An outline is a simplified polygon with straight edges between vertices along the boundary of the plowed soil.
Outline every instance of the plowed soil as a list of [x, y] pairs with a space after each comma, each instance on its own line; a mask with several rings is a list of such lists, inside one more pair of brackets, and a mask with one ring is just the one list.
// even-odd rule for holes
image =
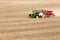
[[[36, 1], [38, 2], [34, 1], [0, 1], [0, 40], [60, 40], [60, 16], [59, 18], [60, 14], [60, 1]], [[35, 9], [44, 9], [53, 10], [55, 15], [57, 15], [55, 17], [45, 18], [41, 18], [37, 19], [33, 18], [29, 18], [28, 15], [32, 10], [34, 10]]]

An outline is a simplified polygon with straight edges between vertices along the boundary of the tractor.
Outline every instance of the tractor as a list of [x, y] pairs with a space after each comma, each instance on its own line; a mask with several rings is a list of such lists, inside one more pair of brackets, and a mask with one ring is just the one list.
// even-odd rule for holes
[[29, 15], [29, 17], [34, 18], [38, 18], [36, 17], [41, 18], [42, 16], [38, 14], [41, 14], [40, 10], [36, 10], [32, 11]]
[[46, 10], [36, 10], [32, 11], [29, 15], [29, 17], [34, 18], [44, 18], [48, 17], [55, 16], [53, 12], [54, 11]]

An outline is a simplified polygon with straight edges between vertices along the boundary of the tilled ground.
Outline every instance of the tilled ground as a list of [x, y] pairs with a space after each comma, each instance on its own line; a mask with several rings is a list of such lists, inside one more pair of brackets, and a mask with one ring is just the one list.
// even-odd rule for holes
[[[17, 4], [12, 3], [14, 2], [4, 2], [6, 3], [2, 2], [0, 4], [1, 4], [0, 9], [0, 40], [60, 40], [60, 17], [46, 18], [42, 18], [36, 19], [32, 18], [34, 19], [28, 17], [28, 13], [32, 10], [38, 8], [40, 9], [46, 7], [46, 9], [48, 9], [50, 8], [55, 11], [56, 10], [57, 11], [58, 10], [59, 12], [58, 8], [59, 10], [59, 6], [49, 6], [50, 5], [46, 6], [41, 5], [43, 6], [41, 6], [36, 4], [37, 5], [33, 4], [29, 5], [31, 4], [27, 5], [29, 4], [22, 5], [18, 5], [21, 3]], [[55, 7], [56, 9], [53, 8]], [[49, 8], [47, 8], [47, 7], [48, 7]]]

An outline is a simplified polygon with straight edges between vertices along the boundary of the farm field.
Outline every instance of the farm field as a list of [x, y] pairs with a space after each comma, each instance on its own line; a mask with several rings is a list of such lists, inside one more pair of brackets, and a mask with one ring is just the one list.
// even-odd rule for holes
[[[11, 1], [4, 1], [0, 0], [0, 40], [60, 40], [60, 1], [13, 1], [15, 0]], [[40, 18], [38, 19], [30, 18], [29, 19], [28, 14], [33, 10], [36, 9], [44, 9], [53, 10], [55, 15], [57, 15], [55, 17], [47, 18]]]

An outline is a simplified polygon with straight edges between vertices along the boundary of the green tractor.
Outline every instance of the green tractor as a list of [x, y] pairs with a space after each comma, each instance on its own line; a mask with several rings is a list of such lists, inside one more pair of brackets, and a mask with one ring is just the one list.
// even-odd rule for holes
[[34, 18], [39, 18], [43, 16], [39, 16], [40, 12], [39, 10], [36, 10], [32, 11], [29, 15], [29, 17]]

